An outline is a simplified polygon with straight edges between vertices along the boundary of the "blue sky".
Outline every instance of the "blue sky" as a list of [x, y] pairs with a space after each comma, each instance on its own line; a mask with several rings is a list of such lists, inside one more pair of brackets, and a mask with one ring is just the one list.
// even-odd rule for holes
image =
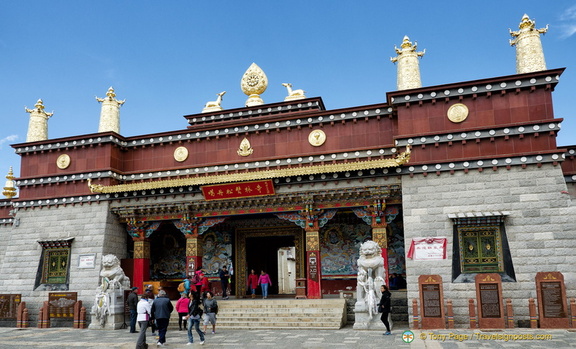
[[423, 86], [427, 86], [515, 74], [515, 49], [509, 45], [508, 28], [516, 30], [524, 13], [535, 19], [538, 29], [550, 25], [549, 31], [542, 39], [548, 69], [567, 67], [554, 93], [555, 116], [564, 119], [558, 141], [559, 145], [576, 145], [576, 112], [573, 107], [576, 89], [576, 1], [409, 1], [339, 1], [335, 0], [251, 1], [108, 1], [20, 0], [0, 3], [0, 179], [2, 184], [11, 165], [19, 176], [19, 159], [10, 144], [25, 142], [29, 116], [23, 107], [31, 108], [39, 98], [43, 99], [47, 111], [55, 113], [49, 121], [49, 139], [98, 132], [100, 105], [94, 97], [104, 97], [108, 87], [113, 86], [119, 99], [127, 99], [121, 110], [121, 135], [128, 136], [184, 129], [188, 126], [182, 115], [200, 113], [205, 103], [214, 100], [218, 92], [227, 91], [221, 105], [226, 109], [242, 107], [247, 97], [240, 89], [240, 78], [253, 61], [265, 71], [270, 85], [262, 97], [266, 104], [282, 101], [287, 91], [280, 83], [291, 82], [295, 89], [304, 89], [308, 97], [322, 97], [327, 108], [332, 109], [384, 102], [386, 92], [396, 90], [396, 66], [389, 61], [405, 34], [418, 43], [419, 50], [427, 49], [420, 65]]

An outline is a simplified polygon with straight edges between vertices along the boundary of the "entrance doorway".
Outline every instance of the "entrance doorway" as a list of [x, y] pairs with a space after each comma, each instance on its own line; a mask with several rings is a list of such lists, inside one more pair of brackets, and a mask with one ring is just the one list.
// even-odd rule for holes
[[[279, 224], [268, 224], [260, 228], [237, 228], [235, 232], [235, 283], [236, 296], [241, 298], [245, 297], [250, 293], [247, 289], [247, 276], [253, 268], [258, 276], [263, 269], [270, 275], [272, 285], [269, 289], [269, 295], [288, 294], [295, 294], [295, 288], [291, 292], [290, 280], [305, 277], [305, 258], [304, 230], [298, 227], [283, 225], [281, 220], [275, 219], [270, 222]], [[291, 269], [286, 272], [279, 271], [279, 265], [282, 266], [284, 262], [279, 262], [279, 252], [286, 251], [286, 247], [292, 250], [291, 258], [286, 252], [285, 259], [294, 265], [283, 267], [283, 271], [293, 267], [295, 271]], [[286, 278], [289, 285], [287, 291], [285, 287], [279, 290], [280, 281], [284, 286]], [[260, 287], [256, 293], [261, 294]]]
[[[287, 266], [279, 257], [280, 252], [293, 249], [295, 245], [294, 236], [267, 236], [265, 237], [250, 237], [246, 238], [246, 261], [248, 270], [254, 269], [258, 276], [262, 270], [267, 272], [271, 278], [272, 284], [269, 289], [269, 295], [286, 293], [286, 289], [279, 287], [287, 283], [287, 272], [284, 272]], [[295, 281], [295, 270], [293, 273]], [[258, 288], [257, 293], [261, 291]]]

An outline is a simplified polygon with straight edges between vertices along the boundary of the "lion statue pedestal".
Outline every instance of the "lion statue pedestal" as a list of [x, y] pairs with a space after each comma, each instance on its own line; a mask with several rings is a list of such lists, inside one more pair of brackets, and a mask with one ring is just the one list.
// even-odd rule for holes
[[125, 326], [124, 291], [130, 289], [130, 281], [120, 266], [120, 260], [112, 254], [103, 256], [102, 261], [101, 282], [100, 286], [96, 289], [96, 293], [93, 306], [91, 310], [92, 320], [89, 326], [90, 329], [119, 329]]
[[[384, 265], [384, 260], [382, 256], [382, 250], [376, 242], [369, 240], [360, 245], [360, 257], [357, 262], [358, 267], [357, 284], [357, 300], [355, 304], [355, 322], [353, 326], [354, 329], [380, 329], [385, 330], [385, 326], [380, 320], [380, 314], [377, 310], [377, 304], [379, 303], [381, 296], [380, 286], [385, 284], [384, 279], [385, 274]], [[392, 323], [389, 317], [390, 326], [392, 327]]]

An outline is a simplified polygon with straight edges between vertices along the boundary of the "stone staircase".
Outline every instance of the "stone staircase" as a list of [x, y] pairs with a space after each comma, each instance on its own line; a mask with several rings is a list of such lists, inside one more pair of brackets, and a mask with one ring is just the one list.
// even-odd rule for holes
[[[225, 300], [217, 299], [219, 307], [217, 318], [217, 328], [240, 329], [339, 329], [347, 323], [346, 300], [338, 298], [317, 299], [271, 298], [269, 299], [235, 299]], [[170, 329], [178, 329], [178, 314], [173, 311], [170, 322]]]

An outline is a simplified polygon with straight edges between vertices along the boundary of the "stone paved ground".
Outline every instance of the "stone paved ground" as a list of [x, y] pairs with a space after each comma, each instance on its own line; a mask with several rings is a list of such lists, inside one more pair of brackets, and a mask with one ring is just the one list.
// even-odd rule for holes
[[[248, 331], [232, 330], [222, 330], [213, 335], [207, 334], [205, 343], [202, 347], [197, 343], [188, 347], [185, 331], [168, 331], [166, 348], [219, 348], [223, 347], [234, 348], [358, 348], [474, 348], [554, 348], [559, 349], [576, 347], [576, 330], [541, 330], [519, 329], [496, 331], [486, 331], [458, 329], [454, 330], [439, 330], [413, 331], [414, 339], [410, 344], [402, 341], [402, 334], [407, 328], [394, 329], [392, 336], [383, 336], [381, 332], [353, 330], [350, 326], [339, 330], [252, 330]], [[124, 330], [77, 330], [69, 328], [30, 329], [0, 328], [0, 348], [134, 348], [138, 334], [131, 334]], [[510, 338], [507, 342], [504, 335], [530, 337], [541, 336], [541, 339], [530, 339]], [[152, 336], [148, 332], [148, 344], [154, 343]], [[500, 339], [489, 337], [493, 335], [500, 336]], [[154, 349], [157, 345], [149, 345]]]

